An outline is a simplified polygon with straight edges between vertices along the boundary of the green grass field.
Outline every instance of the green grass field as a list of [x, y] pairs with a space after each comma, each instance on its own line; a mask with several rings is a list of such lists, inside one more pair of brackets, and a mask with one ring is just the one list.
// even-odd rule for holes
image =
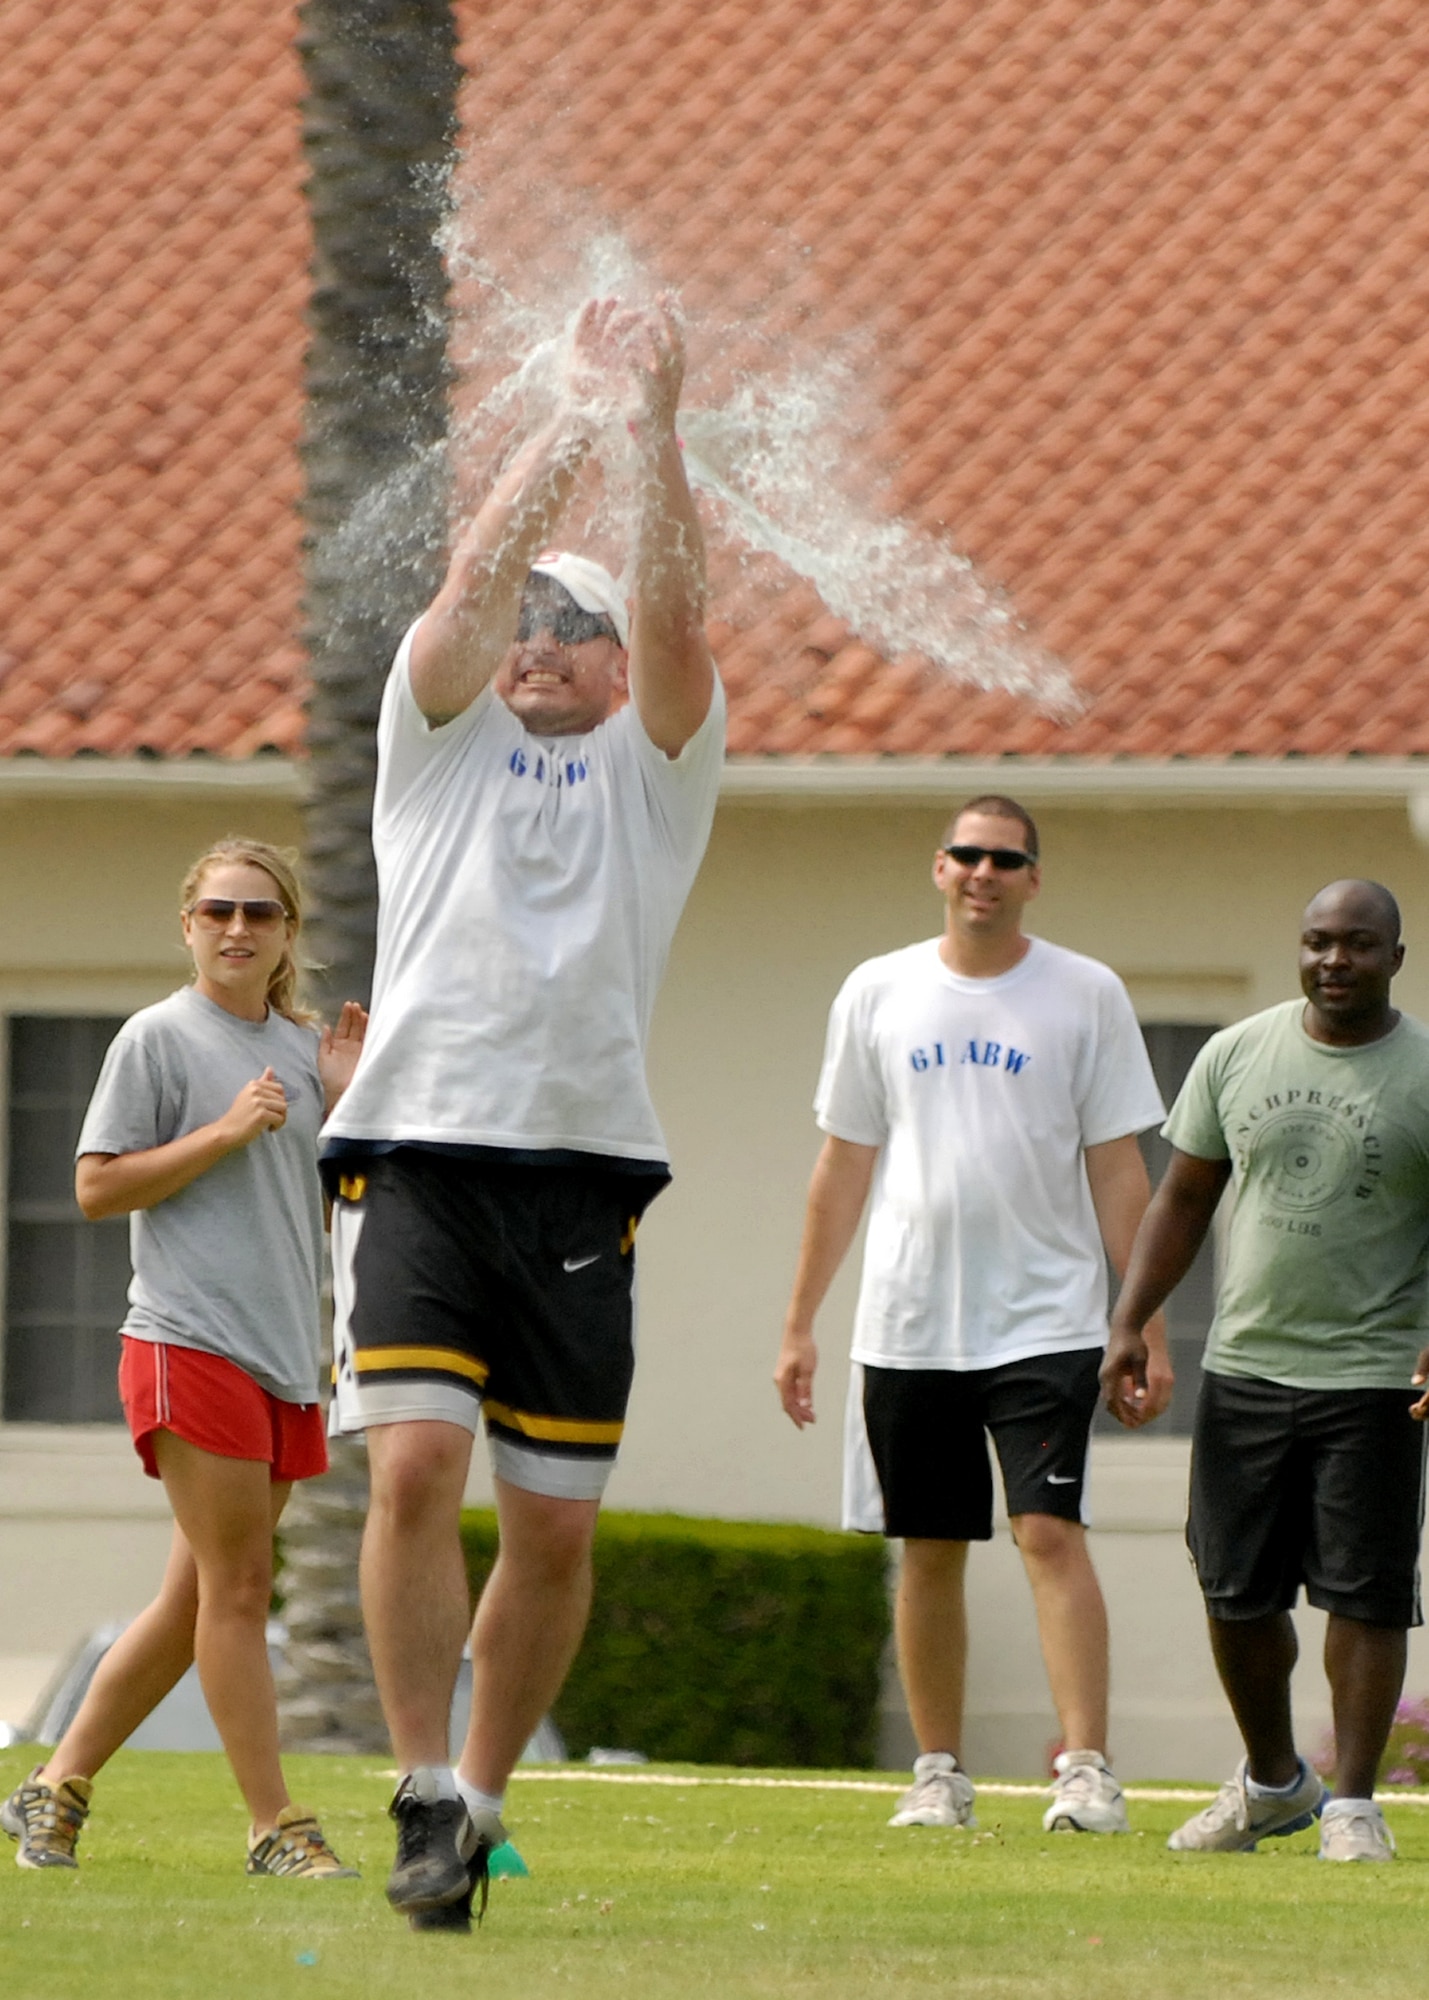
[[[384, 1812], [392, 1777], [369, 1760], [289, 1759], [294, 1795], [318, 1808], [338, 1852], [364, 1870], [360, 1883], [248, 1880], [243, 1873], [244, 1813], [218, 1756], [126, 1753], [101, 1778], [78, 1874], [18, 1871], [0, 1845], [0, 1988], [5, 2000], [52, 2000], [57, 1992], [164, 2000], [230, 2000], [230, 1996], [369, 1996], [411, 1992], [413, 1981], [510, 2000], [568, 1993], [635, 2000], [709, 1994], [814, 2000], [931, 1995], [1225, 2000], [1264, 1995], [1422, 1996], [1426, 1986], [1429, 1809], [1409, 1802], [1389, 1808], [1401, 1860], [1385, 1868], [1320, 1865], [1310, 1833], [1271, 1843], [1254, 1856], [1173, 1856], [1164, 1835], [1195, 1807], [1166, 1797], [1135, 1799], [1131, 1838], [1043, 1835], [1038, 1797], [980, 1795], [977, 1832], [887, 1829], [895, 1780], [801, 1773], [524, 1773], [512, 1785], [508, 1815], [531, 1878], [494, 1883], [485, 1927], [469, 1938], [413, 1934], [389, 1912], [381, 1892], [393, 1846]], [[18, 1749], [0, 1753], [0, 1781], [8, 1791], [33, 1761]], [[749, 1783], [752, 1776], [798, 1778], [797, 1785]]]

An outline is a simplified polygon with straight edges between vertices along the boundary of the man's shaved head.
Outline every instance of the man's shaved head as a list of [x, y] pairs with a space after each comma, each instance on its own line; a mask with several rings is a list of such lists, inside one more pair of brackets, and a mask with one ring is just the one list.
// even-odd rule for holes
[[1303, 926], [1309, 929], [1315, 921], [1324, 921], [1332, 911], [1371, 922], [1375, 928], [1383, 928], [1391, 945], [1398, 943], [1401, 933], [1401, 914], [1396, 898], [1381, 884], [1367, 879], [1348, 878], [1327, 884], [1311, 900], [1304, 913]]
[[1351, 878], [1334, 882], [1321, 889], [1305, 909], [1300, 939], [1299, 966], [1302, 990], [1309, 1004], [1304, 1024], [1312, 1039], [1347, 1045], [1373, 1040], [1390, 1031], [1399, 1018], [1389, 1001], [1391, 983], [1403, 963], [1404, 948], [1400, 940], [1400, 912], [1395, 898], [1381, 883]]

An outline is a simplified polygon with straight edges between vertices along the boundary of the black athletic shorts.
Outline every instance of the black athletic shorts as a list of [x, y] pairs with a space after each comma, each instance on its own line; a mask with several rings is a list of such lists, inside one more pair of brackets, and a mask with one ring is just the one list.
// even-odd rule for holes
[[1382, 1389], [1327, 1391], [1295, 1389], [1271, 1381], [1206, 1373], [1194, 1422], [1188, 1540], [1209, 1615], [1220, 1620], [1250, 1620], [1293, 1608], [1302, 1583], [1312, 1606], [1366, 1623], [1404, 1629], [1421, 1624], [1418, 1561], [1424, 1502], [1425, 1427], [1409, 1417], [1411, 1391]]
[[1034, 1513], [1081, 1521], [1089, 1431], [1099, 1397], [1100, 1348], [1048, 1354], [977, 1371], [899, 1370], [864, 1365], [864, 1424], [884, 1499], [886, 1534], [896, 1537], [959, 1541], [988, 1540], [993, 1533], [993, 1487], [986, 1438], [990, 1432], [998, 1455], [1009, 1516]]
[[400, 1421], [443, 1420], [474, 1430], [483, 1411], [495, 1472], [513, 1485], [559, 1497], [599, 1498], [615, 1461], [633, 1370], [632, 1301], [635, 1232], [641, 1215], [668, 1176], [623, 1173], [601, 1165], [534, 1165], [448, 1157], [412, 1148], [345, 1162], [333, 1215], [335, 1428], [348, 1432]]

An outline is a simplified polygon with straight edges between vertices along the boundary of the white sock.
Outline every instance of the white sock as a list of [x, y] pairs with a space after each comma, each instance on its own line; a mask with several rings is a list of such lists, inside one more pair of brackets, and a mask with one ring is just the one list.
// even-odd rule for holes
[[1378, 1813], [1380, 1809], [1373, 1799], [1336, 1798], [1327, 1801], [1324, 1810], [1325, 1815], [1354, 1811], [1361, 1812], [1368, 1810]]
[[1285, 1798], [1300, 1786], [1305, 1776], [1305, 1766], [1302, 1758], [1296, 1775], [1288, 1784], [1278, 1787], [1266, 1786], [1256, 1781], [1247, 1774], [1246, 1789], [1250, 1796], [1264, 1798]]
[[454, 1775], [456, 1795], [460, 1797], [472, 1814], [482, 1811], [490, 1812], [500, 1817], [503, 1808], [504, 1794], [495, 1795], [485, 1792], [471, 1784], [458, 1771]]
[[[456, 1800], [459, 1796], [456, 1775], [451, 1766], [414, 1767], [427, 1773], [430, 1779], [430, 1787], [423, 1785], [422, 1791], [429, 1791], [431, 1800]], [[415, 1771], [408, 1776], [415, 1776]]]

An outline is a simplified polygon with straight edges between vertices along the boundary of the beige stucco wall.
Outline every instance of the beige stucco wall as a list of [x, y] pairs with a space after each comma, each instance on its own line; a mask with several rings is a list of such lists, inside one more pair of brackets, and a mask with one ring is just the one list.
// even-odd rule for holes
[[237, 797], [212, 800], [52, 799], [0, 795], [0, 1012], [125, 1012], [149, 1003], [182, 983], [188, 972], [176, 915], [179, 883], [191, 860], [215, 839], [235, 831], [291, 846], [301, 837], [297, 807], [270, 799]]
[[[625, 1452], [609, 1493], [612, 1505], [836, 1523], [845, 1350], [856, 1271], [841, 1274], [823, 1314], [818, 1426], [797, 1436], [778, 1410], [769, 1381], [817, 1136], [809, 1112], [828, 1004], [847, 970], [862, 958], [935, 931], [941, 912], [927, 872], [943, 817], [937, 805], [773, 808], [724, 804], [677, 942], [653, 1032], [650, 1066], [678, 1175], [641, 1230], [641, 1357]], [[1223, 1021], [1293, 994], [1297, 913], [1314, 888], [1340, 874], [1371, 874], [1392, 886], [1404, 904], [1409, 951], [1400, 1003], [1429, 1019], [1429, 872], [1402, 808], [1108, 810], [1039, 808], [1047, 868], [1033, 927], [1056, 941], [1107, 959], [1126, 977], [1143, 1018]], [[277, 840], [297, 839], [296, 809], [279, 803], [145, 804], [0, 804], [0, 1011], [124, 1011], [165, 993], [184, 973], [172, 917], [175, 885], [192, 853], [236, 826]], [[1199, 1605], [1179, 1537], [1185, 1444], [1151, 1437], [1097, 1444], [1095, 1545], [1113, 1616], [1117, 1738], [1126, 1772], [1211, 1776], [1224, 1768], [1235, 1746], [1204, 1647]], [[87, 1535], [39, 1502], [34, 1475], [64, 1462], [64, 1439], [6, 1438], [0, 1430], [0, 1654], [46, 1657], [61, 1645], [59, 1602], [77, 1631], [145, 1600], [161, 1561], [164, 1527], [121, 1456], [89, 1467], [109, 1522]], [[969, 1760], [982, 1769], [1037, 1770], [1052, 1727], [1025, 1590], [1006, 1531], [973, 1561]], [[1315, 1620], [1309, 1618], [1299, 1701], [1309, 1742], [1325, 1725]], [[1429, 1648], [1415, 1644], [1410, 1686], [1429, 1689]], [[53, 1574], [57, 1589], [35, 1608], [34, 1578]], [[896, 1703], [885, 1740], [902, 1755]], [[471, 1495], [488, 1490], [478, 1463]]]

